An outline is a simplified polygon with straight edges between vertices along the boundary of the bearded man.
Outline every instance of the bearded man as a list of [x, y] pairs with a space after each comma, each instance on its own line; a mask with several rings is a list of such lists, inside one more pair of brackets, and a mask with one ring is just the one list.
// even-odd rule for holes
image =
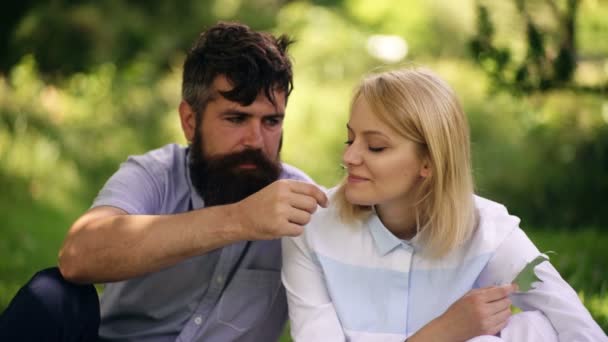
[[[59, 255], [59, 267], [41, 271], [21, 289], [0, 319], [0, 340], [73, 341], [115, 340], [144, 341], [271, 341], [279, 339], [287, 316], [285, 295], [280, 278], [281, 256], [280, 237], [299, 235], [318, 205], [325, 206], [328, 198], [304, 173], [280, 161], [286, 103], [292, 88], [292, 66], [286, 51], [291, 42], [286, 36], [277, 37], [234, 23], [219, 23], [201, 34], [186, 58], [183, 71], [182, 98], [179, 108], [182, 129], [189, 143], [188, 148], [171, 144], [138, 156], [131, 156], [107, 182], [91, 206], [70, 228]], [[101, 300], [97, 299], [94, 283], [106, 283]]]

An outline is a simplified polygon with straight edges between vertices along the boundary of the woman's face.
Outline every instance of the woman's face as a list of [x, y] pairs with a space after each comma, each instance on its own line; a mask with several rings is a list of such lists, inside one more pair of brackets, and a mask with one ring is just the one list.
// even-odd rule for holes
[[343, 154], [343, 162], [347, 168], [348, 176], [345, 188], [345, 194], [348, 201], [353, 204], [366, 206], [377, 205], [399, 205], [408, 206], [412, 205], [414, 200], [413, 195], [415, 188], [430, 171], [417, 152], [417, 144], [403, 137], [382, 122], [372, 112], [365, 98], [359, 97], [354, 103], [347, 126], [348, 132], [348, 138], [347, 145]]

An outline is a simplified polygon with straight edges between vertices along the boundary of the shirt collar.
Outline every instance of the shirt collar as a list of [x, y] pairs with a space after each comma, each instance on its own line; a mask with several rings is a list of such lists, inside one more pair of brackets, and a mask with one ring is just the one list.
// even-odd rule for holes
[[369, 220], [368, 224], [370, 228], [371, 234], [375, 243], [376, 247], [381, 255], [384, 256], [400, 246], [407, 250], [419, 252], [421, 248], [419, 240], [420, 234], [418, 234], [408, 241], [400, 239], [391, 233], [384, 225], [374, 210]]
[[186, 149], [185, 166], [186, 177], [190, 192], [190, 198], [193, 210], [199, 209], [205, 207], [204, 201], [193, 186], [191, 181], [189, 163], [189, 155], [190, 147]]
[[375, 213], [371, 215], [369, 223], [371, 234], [375, 243], [376, 247], [382, 256], [387, 254], [402, 244], [402, 240], [393, 235], [383, 224]]

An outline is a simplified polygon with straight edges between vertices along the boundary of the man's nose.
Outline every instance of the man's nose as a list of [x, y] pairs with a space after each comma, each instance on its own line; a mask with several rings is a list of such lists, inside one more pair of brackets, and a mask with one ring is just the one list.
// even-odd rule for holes
[[247, 148], [251, 148], [256, 149], [262, 148], [263, 144], [262, 126], [260, 122], [252, 120], [246, 128], [244, 139], [244, 144]]

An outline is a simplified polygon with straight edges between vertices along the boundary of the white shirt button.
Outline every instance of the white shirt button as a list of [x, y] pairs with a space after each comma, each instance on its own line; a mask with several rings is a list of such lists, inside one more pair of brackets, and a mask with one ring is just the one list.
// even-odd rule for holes
[[202, 321], [202, 320], [201, 316], [197, 316], [196, 318], [195, 316], [194, 323], [197, 325], [201, 325]]
[[220, 276], [217, 277], [216, 280], [218, 284], [221, 284], [222, 283], [224, 278], [220, 275]]

